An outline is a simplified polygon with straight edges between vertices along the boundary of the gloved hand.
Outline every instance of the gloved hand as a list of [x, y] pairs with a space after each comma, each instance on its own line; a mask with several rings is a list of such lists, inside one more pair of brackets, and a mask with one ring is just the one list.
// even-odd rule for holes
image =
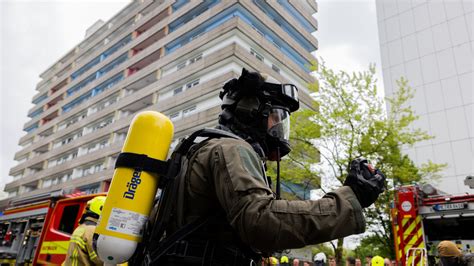
[[365, 208], [369, 206], [376, 201], [380, 193], [384, 192], [385, 182], [385, 177], [383, 173], [379, 170], [374, 168], [370, 165], [366, 159], [361, 158], [357, 158], [351, 162], [350, 170], [348, 175], [344, 183], [345, 186], [349, 186], [353, 191], [356, 195], [362, 207]]

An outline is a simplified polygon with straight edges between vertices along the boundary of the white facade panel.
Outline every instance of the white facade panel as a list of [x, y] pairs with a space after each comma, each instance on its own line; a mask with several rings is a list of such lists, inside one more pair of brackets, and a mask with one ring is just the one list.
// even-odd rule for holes
[[441, 1], [429, 1], [428, 6], [430, 17], [431, 24], [434, 25], [441, 23], [445, 21], [446, 21], [446, 13], [443, 2]]
[[440, 143], [433, 146], [434, 152], [434, 158], [438, 163], [442, 163], [447, 164], [446, 168], [442, 171], [442, 174], [446, 176], [454, 176], [455, 174], [455, 163], [452, 152], [451, 145], [448, 141], [444, 143]]
[[423, 56], [428, 55], [433, 53], [435, 49], [434, 48], [432, 31], [430, 27], [420, 31], [416, 34], [418, 45], [418, 49], [420, 56]]
[[473, 35], [473, 13], [471, 10], [471, 12], [466, 14], [465, 17], [466, 24], [469, 36], [469, 38], [472, 42], [474, 40]]
[[400, 14], [400, 18], [399, 23], [400, 21], [400, 27], [401, 35], [404, 36], [415, 33], [415, 22], [414, 17], [413, 10], [409, 10]]
[[[442, 186], [442, 190], [453, 193], [474, 192], [462, 183], [465, 176], [474, 174], [474, 165], [473, 100], [474, 82], [472, 74], [473, 60], [472, 52], [473, 48], [472, 13], [474, 1], [470, 0], [376, 0], [378, 13], [383, 9], [384, 17], [377, 14], [379, 27], [391, 28], [395, 34], [390, 36], [387, 29], [386, 40], [390, 40], [390, 45], [381, 43], [382, 65], [386, 95], [390, 95], [397, 89], [396, 80], [402, 75], [407, 78], [410, 86], [415, 89], [414, 99], [409, 102], [420, 117], [412, 126], [426, 131], [436, 137], [432, 140], [424, 141], [404, 150], [418, 165], [430, 160], [436, 163], [447, 163], [448, 167], [442, 173], [442, 179], [433, 181], [434, 185]], [[401, 53], [403, 56], [403, 69], [395, 58]], [[398, 17], [400, 34], [396, 32], [396, 26], [392, 24]], [[398, 44], [397, 40], [401, 40], [401, 52]]]
[[440, 76], [438, 76], [442, 79], [448, 78], [456, 75], [456, 67], [453, 52], [451, 48], [450, 48], [443, 50], [436, 53], [436, 55], [438, 63]]
[[468, 127], [467, 122], [464, 111], [464, 107], [460, 106], [455, 108], [446, 110], [450, 140], [461, 140], [468, 139], [469, 137]]
[[407, 36], [403, 37], [402, 42], [402, 46], [404, 54], [404, 60], [407, 61], [419, 58], [420, 56], [418, 52], [417, 43], [417, 39], [415, 34], [412, 34]]
[[468, 13], [474, 11], [473, 7], [474, 3], [472, 0], [462, 0], [464, 11], [466, 13]]
[[456, 170], [456, 174], [459, 175], [468, 175], [472, 173], [473, 169], [473, 152], [471, 148], [470, 141], [471, 140], [466, 139], [464, 140], [452, 142], [453, 150], [457, 153], [458, 157], [455, 162]]
[[423, 79], [425, 83], [430, 83], [435, 81], [438, 80], [439, 76], [439, 72], [437, 64], [436, 56], [433, 54], [429, 55], [428, 55], [421, 58], [422, 74]]
[[438, 111], [440, 112], [430, 113], [428, 115], [429, 119], [431, 128], [431, 132], [436, 132], [435, 137], [433, 140], [433, 143], [441, 143], [448, 142], [449, 140], [449, 136], [447, 120], [446, 115], [444, 111]]
[[462, 99], [462, 103], [466, 105], [468, 104], [472, 104], [473, 102], [473, 89], [474, 91], [473, 84], [473, 73], [471, 72], [459, 76], [459, 84], [461, 91]]
[[405, 72], [404, 67], [403, 65], [396, 65], [390, 69], [391, 75], [391, 79], [393, 86], [394, 87], [395, 87], [397, 83], [396, 83], [401, 77], [405, 77], [406, 76]]
[[443, 23], [436, 25], [432, 27], [433, 36], [433, 40], [436, 51], [438, 51], [446, 49], [451, 47], [452, 46], [450, 38], [445, 36], [449, 36], [449, 30], [447, 22], [443, 22]]
[[386, 25], [385, 29], [386, 33], [386, 38], [388, 42], [399, 39], [401, 37], [400, 28], [399, 17], [397, 16], [393, 17], [392, 17], [386, 20]]
[[414, 13], [415, 27], [416, 31], [420, 31], [429, 27], [430, 23], [428, 9], [426, 2], [413, 9]]
[[398, 1], [398, 10], [400, 13], [411, 9], [411, 0], [402, 0]]
[[402, 44], [400, 39], [393, 41], [388, 43], [389, 60], [392, 65], [397, 65], [402, 63], [403, 61]]
[[422, 115], [427, 113], [427, 103], [424, 86], [414, 87], [415, 93], [414, 97], [415, 98], [411, 99], [410, 103], [413, 108], [413, 109], [417, 115]]
[[413, 60], [405, 63], [405, 68], [407, 76], [406, 77], [409, 83], [412, 87], [417, 87], [423, 84], [420, 61], [418, 60]]
[[459, 45], [468, 42], [469, 40], [465, 18], [464, 16], [460, 16], [448, 21], [449, 30], [451, 35], [451, 40], [453, 45]]
[[461, 91], [460, 91], [458, 78], [459, 77], [455, 76], [450, 78], [441, 80], [441, 84], [442, 88], [445, 107], [448, 109], [453, 108], [458, 106], [462, 101]]
[[454, 46], [453, 48], [456, 64], [457, 71], [459, 75], [466, 73], [472, 72], [473, 60], [471, 47], [469, 43], [465, 43], [463, 44], [458, 46]]
[[446, 1], [444, 1], [447, 18], [449, 20], [457, 17], [462, 15], [464, 11], [463, 5], [462, 1], [450, 0]]

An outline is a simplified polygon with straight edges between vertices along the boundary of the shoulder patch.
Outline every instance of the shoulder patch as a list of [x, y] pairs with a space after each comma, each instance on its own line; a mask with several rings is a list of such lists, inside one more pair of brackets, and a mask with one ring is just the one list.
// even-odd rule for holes
[[264, 175], [263, 174], [259, 160], [256, 156], [256, 155], [252, 153], [247, 149], [241, 146], [238, 146], [237, 148], [239, 152], [240, 157], [242, 161], [242, 163], [245, 168], [250, 174], [256, 178], [261, 180], [265, 183]]

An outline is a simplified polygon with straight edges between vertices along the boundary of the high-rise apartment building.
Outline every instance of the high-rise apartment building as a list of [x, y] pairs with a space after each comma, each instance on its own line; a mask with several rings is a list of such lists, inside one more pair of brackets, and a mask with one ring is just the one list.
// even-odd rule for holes
[[384, 82], [386, 95], [390, 96], [397, 89], [396, 80], [402, 76], [408, 79], [410, 86], [415, 89], [415, 97], [410, 103], [419, 117], [414, 126], [425, 130], [436, 138], [416, 144], [414, 147], [406, 147], [405, 151], [417, 164], [431, 160], [437, 163], [448, 163], [447, 168], [442, 173], [443, 178], [437, 182], [440, 189], [449, 192], [472, 192], [464, 183], [465, 176], [474, 174], [474, 162], [473, 99], [472, 95], [474, 90], [473, 81], [473, 0], [422, 0], [418, 1], [402, 0], [377, 0], [376, 2]]
[[9, 201], [35, 197], [60, 190], [91, 192], [107, 191], [113, 172], [115, 160], [122, 146], [131, 120], [136, 113], [143, 110], [156, 110], [168, 115], [175, 125], [175, 138], [180, 138], [199, 128], [216, 126], [221, 102], [217, 94], [225, 82], [239, 76], [243, 67], [267, 73], [282, 82], [292, 83], [298, 86], [302, 106], [309, 106], [308, 83], [314, 82], [309, 70], [310, 62], [315, 59], [311, 54], [317, 47], [317, 40], [310, 34], [317, 29], [317, 22], [311, 15], [317, 11], [315, 0], [278, 0], [274, 1], [228, 0], [163, 0], [159, 1], [140, 0], [132, 2], [110, 20], [101, 25], [96, 24], [89, 30], [85, 39], [40, 75], [41, 79], [36, 88], [37, 92], [32, 101], [35, 106], [27, 113], [31, 119], [24, 126], [25, 135], [18, 141], [22, 148], [14, 157], [18, 164], [9, 171], [14, 180], [5, 186], [5, 191], [9, 193], [9, 198], [0, 203], [5, 206]]

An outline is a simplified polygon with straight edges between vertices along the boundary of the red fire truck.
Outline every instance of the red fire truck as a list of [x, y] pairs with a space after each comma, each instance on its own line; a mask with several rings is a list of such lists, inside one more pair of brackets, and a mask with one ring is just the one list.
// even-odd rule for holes
[[38, 198], [24, 200], [21, 202], [15, 202], [13, 207], [7, 208], [0, 217], [0, 265], [60, 265], [65, 259], [71, 234], [77, 226], [88, 200], [98, 195], [103, 195], [105, 194], [82, 195], [53, 195], [49, 194]]
[[398, 265], [434, 265], [434, 259], [437, 254], [436, 248], [439, 242], [445, 240], [453, 241], [463, 252], [468, 253], [474, 252], [474, 194], [454, 195], [449, 195], [439, 191], [430, 185], [420, 186], [416, 185], [398, 187], [395, 191], [395, 199], [391, 209], [392, 227], [394, 234], [396, 258]]

